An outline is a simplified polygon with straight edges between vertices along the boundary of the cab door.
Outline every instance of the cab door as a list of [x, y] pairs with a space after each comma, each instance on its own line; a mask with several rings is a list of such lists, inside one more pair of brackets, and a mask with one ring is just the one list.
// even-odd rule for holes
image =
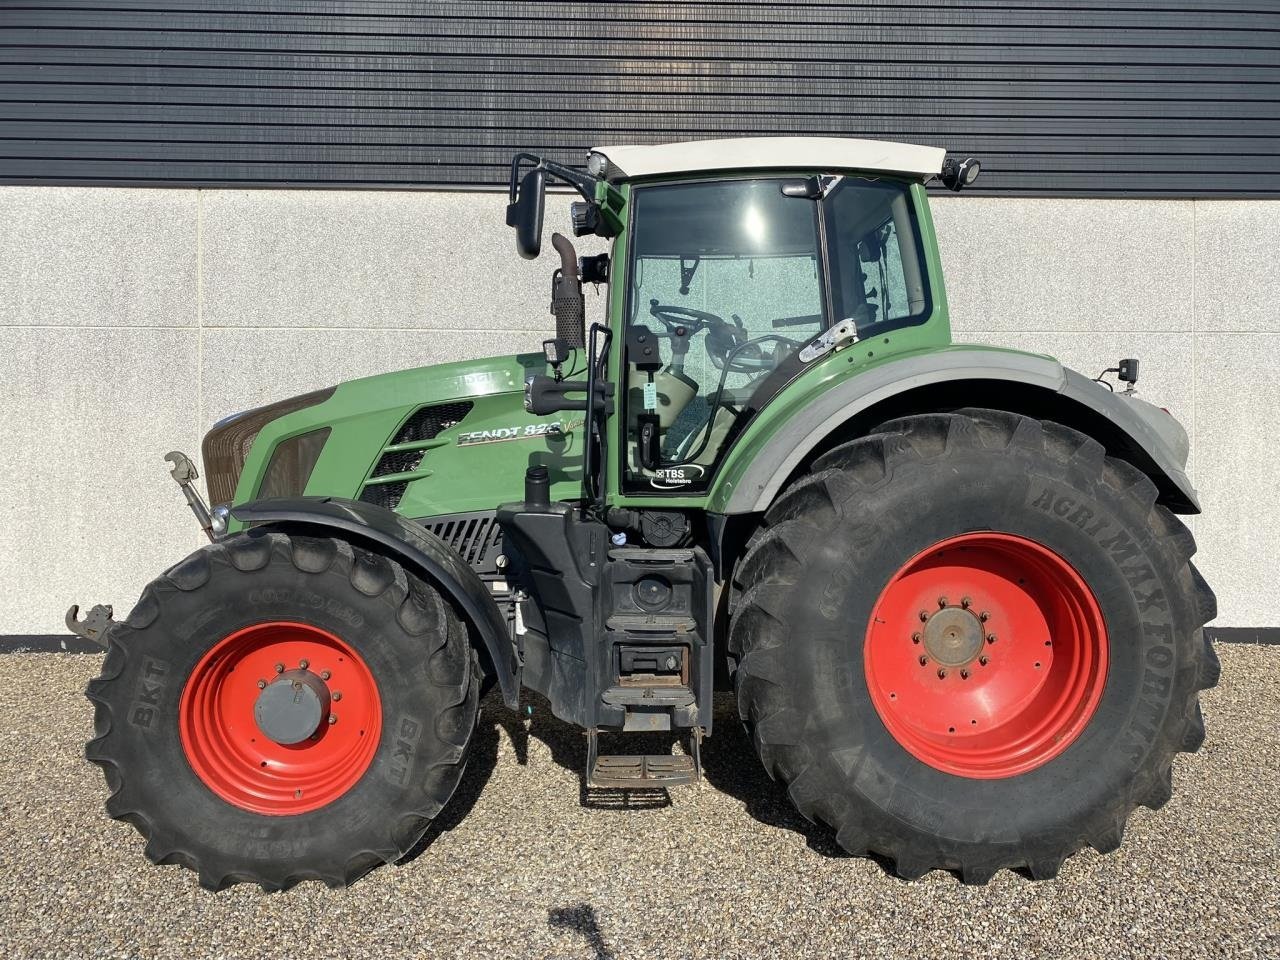
[[671, 183], [632, 189], [632, 229], [622, 345], [624, 443], [622, 452], [623, 493], [691, 495], [705, 489], [758, 390], [784, 362], [827, 325], [827, 293], [822, 263], [819, 207], [813, 200], [784, 195], [781, 188], [795, 177]]

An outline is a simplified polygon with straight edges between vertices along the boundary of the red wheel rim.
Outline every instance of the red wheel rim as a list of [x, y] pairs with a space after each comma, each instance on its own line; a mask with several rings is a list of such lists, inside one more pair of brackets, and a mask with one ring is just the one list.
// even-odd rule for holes
[[[270, 815], [294, 815], [318, 809], [341, 797], [358, 782], [370, 765], [378, 746], [381, 730], [381, 704], [373, 674], [353, 649], [333, 634], [311, 625], [292, 622], [268, 622], [240, 629], [219, 641], [197, 664], [184, 687], [179, 706], [180, 740], [193, 770], [216, 795], [239, 808]], [[267, 685], [290, 682], [291, 677], [299, 678], [321, 694], [317, 699], [328, 711], [311, 735], [292, 745], [273, 741], [260, 727], [254, 710]]]
[[864, 657], [866, 679], [873, 704], [889, 732], [905, 750], [931, 767], [964, 777], [983, 779], [1011, 777], [1037, 768], [1062, 753], [1086, 727], [1100, 700], [1107, 673], [1107, 633], [1099, 604], [1082, 577], [1064, 558], [1039, 543], [1014, 535], [988, 532], [962, 535], [941, 542], [912, 558], [892, 577], [878, 599], [867, 630]]

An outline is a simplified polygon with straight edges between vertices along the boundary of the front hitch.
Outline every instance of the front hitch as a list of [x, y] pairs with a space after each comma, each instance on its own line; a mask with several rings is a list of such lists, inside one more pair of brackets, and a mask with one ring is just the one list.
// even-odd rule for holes
[[94, 606], [86, 615], [83, 621], [79, 619], [79, 605], [72, 605], [66, 613], [65, 622], [69, 630], [74, 634], [101, 646], [105, 649], [107, 645], [105, 638], [107, 632], [114, 624], [112, 606], [99, 604]]
[[191, 459], [186, 455], [178, 451], [171, 451], [165, 455], [165, 460], [173, 465], [170, 473], [174, 480], [178, 483], [187, 502], [203, 531], [211, 542], [216, 540], [212, 517], [209, 510], [193, 483], [200, 475]]

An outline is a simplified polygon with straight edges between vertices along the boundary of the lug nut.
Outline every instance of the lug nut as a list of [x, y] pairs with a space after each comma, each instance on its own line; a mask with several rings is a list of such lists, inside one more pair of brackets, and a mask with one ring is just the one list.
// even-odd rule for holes
[[919, 644], [921, 641], [921, 634], [918, 632], [914, 632], [911, 637], [913, 644]]
[[947, 597], [943, 596], [938, 598], [938, 604], [940, 608], [945, 608], [948, 603]]
[[284, 672], [284, 665], [281, 663], [277, 663], [274, 667], [275, 673], [279, 674]]
[[979, 612], [979, 617], [980, 621], [986, 622], [990, 616], [989, 612], [985, 611]]
[[938, 668], [937, 675], [939, 679], [944, 679], [947, 675], [947, 671], [943, 668]]
[[331, 675], [330, 671], [324, 669], [320, 674], [321, 679], [326, 681], [330, 679]]
[[264, 679], [259, 679], [257, 682], [257, 687], [260, 689], [264, 689], [267, 684]]
[[981, 656], [979, 659], [979, 663], [984, 666], [989, 663], [989, 659], [985, 656]]
[[962, 669], [960, 672], [961, 679], [968, 679], [970, 675], [968, 671]]
[[304, 658], [299, 662], [300, 669], [307, 669], [309, 665], [309, 660]]
[[336, 702], [341, 700], [343, 695], [340, 691], [334, 691], [331, 696], [331, 699]]
[[328, 718], [328, 724], [332, 725], [336, 724], [338, 719], [335, 714], [330, 714]]
[[997, 638], [995, 634], [986, 634], [986, 642], [989, 644], [993, 644], [996, 642]]
[[919, 618], [922, 622], [928, 620], [928, 612], [922, 609], [919, 613]]
[[962, 598], [961, 603], [962, 608], [967, 609], [970, 607], [972, 602], [970, 598], [966, 596]]
[[923, 655], [919, 657], [919, 664], [922, 666], [926, 666], [928, 663], [928, 657]]

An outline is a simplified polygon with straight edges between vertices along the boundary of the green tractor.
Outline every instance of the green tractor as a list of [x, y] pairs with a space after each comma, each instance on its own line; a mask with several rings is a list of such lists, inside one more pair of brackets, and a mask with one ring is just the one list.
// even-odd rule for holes
[[[1200, 509], [1185, 472], [1188, 435], [1168, 412], [1135, 396], [1136, 360], [1089, 379], [1044, 356], [953, 342], [926, 182], [962, 189], [980, 170], [935, 148], [849, 139], [763, 138], [595, 149], [581, 171], [523, 153], [513, 160], [507, 216], [523, 258], [539, 255], [547, 181], [573, 189], [572, 233], [610, 239], [610, 253], [579, 258], [570, 239], [555, 233], [551, 307], [557, 335], [540, 352], [411, 369], [342, 384], [223, 419], [202, 441], [210, 510], [188, 459], [174, 452], [174, 474], [211, 542], [161, 574], [122, 622], [104, 606], [68, 624], [108, 648], [101, 675], [89, 685], [96, 731], [86, 755], [106, 773], [109, 815], [136, 825], [152, 861], [188, 865], [211, 890], [244, 880], [274, 891], [311, 878], [338, 887], [412, 849], [458, 787], [486, 688], [519, 710], [522, 688], [539, 693], [555, 716], [584, 730], [586, 792], [667, 788], [698, 781], [714, 690], [729, 685], [762, 762], [806, 818], [828, 825], [849, 853], [882, 855], [907, 879], [941, 867], [979, 884], [1006, 866], [1050, 878], [1076, 849], [1114, 850], [1135, 805], [1157, 808], [1170, 798], [1172, 760], [1205, 738], [1198, 697], [1220, 671], [1201, 626], [1214, 616], [1214, 595], [1192, 565], [1193, 537], [1176, 516]], [[585, 325], [583, 283], [607, 285], [607, 323]]]

